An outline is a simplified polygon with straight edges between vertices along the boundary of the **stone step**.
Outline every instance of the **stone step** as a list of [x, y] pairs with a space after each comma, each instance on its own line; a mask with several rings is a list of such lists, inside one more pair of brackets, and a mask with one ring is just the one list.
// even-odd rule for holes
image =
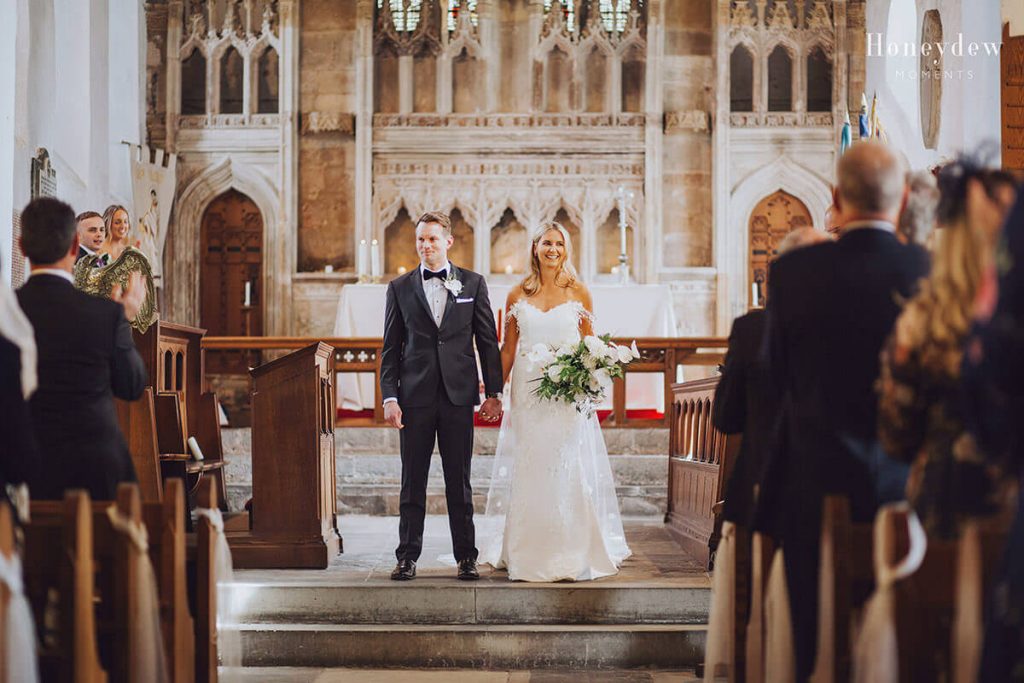
[[462, 668], [483, 670], [508, 669], [597, 669], [674, 668], [692, 667], [702, 660], [706, 632], [704, 626], [692, 625], [348, 625], [319, 623], [315, 624], [242, 624], [240, 628], [244, 666]]
[[696, 683], [704, 679], [697, 677], [693, 668], [677, 669], [647, 669], [561, 672], [519, 670], [515, 671], [486, 671], [467, 669], [410, 669], [290, 667], [220, 667], [219, 678], [223, 683], [578, 683]]
[[467, 584], [444, 579], [421, 578], [409, 583], [378, 581], [344, 582], [328, 585], [318, 581], [300, 582], [235, 582], [230, 589], [232, 603], [238, 605], [237, 620], [252, 624], [292, 623], [297, 624], [330, 623], [358, 624], [491, 625], [515, 624], [528, 625], [608, 625], [653, 624], [696, 625], [706, 623], [710, 605], [710, 593], [705, 580], [678, 579], [673, 585], [583, 583], [569, 587], [564, 584], [535, 584], [483, 581]]

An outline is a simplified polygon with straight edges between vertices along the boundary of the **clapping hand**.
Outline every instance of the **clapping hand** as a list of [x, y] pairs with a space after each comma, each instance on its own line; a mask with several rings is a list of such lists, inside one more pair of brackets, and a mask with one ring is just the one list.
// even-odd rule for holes
[[142, 279], [142, 273], [135, 271], [130, 273], [127, 286], [123, 288], [120, 284], [116, 284], [112, 287], [110, 295], [111, 300], [121, 303], [124, 308], [125, 318], [130, 321], [137, 317], [143, 303], [146, 294]]

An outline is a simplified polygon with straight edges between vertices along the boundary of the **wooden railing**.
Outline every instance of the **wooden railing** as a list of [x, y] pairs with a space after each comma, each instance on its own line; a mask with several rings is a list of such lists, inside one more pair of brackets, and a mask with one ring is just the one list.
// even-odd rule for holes
[[[319, 340], [335, 348], [336, 368], [338, 372], [374, 373], [374, 415], [372, 421], [353, 421], [349, 426], [369, 426], [383, 424], [383, 412], [379, 387], [379, 360], [382, 342], [379, 338], [295, 337], [204, 337], [201, 344], [205, 352], [249, 352], [250, 365], [258, 365], [260, 351], [280, 351], [300, 349]], [[642, 358], [627, 366], [627, 376], [636, 373], [661, 373], [664, 378], [666, 405], [671, 397], [678, 366], [716, 366], [722, 363], [727, 343], [726, 338], [645, 338], [635, 339]], [[659, 427], [670, 426], [671, 411], [667, 409], [663, 420], [630, 419], [626, 415], [625, 378], [615, 381], [612, 394], [613, 412], [604, 425], [618, 427]], [[633, 338], [616, 339], [617, 343], [630, 344]]]
[[672, 405], [668, 415], [670, 419], [670, 432], [668, 478], [668, 510], [665, 518], [669, 530], [679, 543], [697, 557], [706, 562], [709, 554], [708, 542], [715, 529], [714, 505], [724, 496], [724, 485], [739, 445], [739, 438], [724, 435], [712, 426], [712, 413], [714, 393], [718, 383], [718, 377], [671, 385]]

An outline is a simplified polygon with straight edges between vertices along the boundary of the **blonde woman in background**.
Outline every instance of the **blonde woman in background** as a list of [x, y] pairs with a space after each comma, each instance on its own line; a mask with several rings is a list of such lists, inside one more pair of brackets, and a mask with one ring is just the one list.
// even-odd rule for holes
[[609, 458], [596, 415], [583, 415], [568, 403], [541, 400], [532, 393], [542, 368], [528, 357], [535, 345], [559, 348], [593, 334], [591, 296], [572, 266], [572, 244], [567, 230], [558, 223], [547, 223], [535, 235], [531, 243], [530, 274], [507, 296], [506, 336], [501, 353], [504, 379], [510, 383], [509, 400], [499, 435], [483, 526], [480, 561], [508, 571], [509, 579], [529, 581], [590, 580], [614, 574], [630, 553], [625, 538]]
[[97, 254], [80, 259], [75, 266], [74, 275], [76, 287], [91, 294], [109, 299], [115, 287], [125, 288], [133, 272], [139, 272], [145, 284], [146, 296], [137, 316], [129, 322], [134, 329], [144, 333], [157, 317], [155, 289], [151, 265], [146, 255], [131, 243], [131, 225], [128, 211], [124, 206], [115, 204], [108, 207], [103, 215], [107, 238]]
[[965, 341], [970, 330], [974, 304], [983, 272], [994, 255], [1000, 227], [1015, 198], [1015, 180], [1005, 172], [984, 168], [973, 159], [963, 158], [946, 166], [939, 175], [938, 227], [930, 276], [924, 279], [918, 294], [905, 307], [883, 352], [880, 377], [879, 437], [888, 456], [912, 463], [906, 493], [929, 534], [947, 538], [956, 538], [962, 518], [992, 513], [997, 492], [990, 471], [965, 425], [960, 389], [960, 374]]

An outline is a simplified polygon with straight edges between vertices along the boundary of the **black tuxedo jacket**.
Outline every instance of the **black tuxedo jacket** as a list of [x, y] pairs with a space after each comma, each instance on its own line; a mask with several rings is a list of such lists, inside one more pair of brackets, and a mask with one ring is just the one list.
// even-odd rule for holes
[[32, 422], [40, 453], [39, 466], [30, 478], [30, 491], [35, 498], [61, 498], [66, 488], [87, 488], [94, 499], [107, 500], [115, 498], [118, 481], [135, 481], [135, 471], [118, 422], [113, 397], [131, 401], [140, 397], [147, 383], [146, 369], [134, 345], [131, 331], [120, 304], [83, 293], [57, 275], [33, 275], [17, 293], [20, 305], [33, 326], [38, 350], [39, 387], [30, 400]]
[[726, 489], [723, 514], [724, 519], [748, 526], [753, 510], [753, 489], [761, 481], [761, 472], [767, 459], [766, 454], [777, 428], [780, 402], [773, 393], [761, 352], [766, 321], [765, 311], [761, 309], [752, 311], [735, 319], [731, 330], [725, 362], [715, 394], [712, 419], [716, 429], [727, 434], [742, 433], [740, 449]]
[[86, 251], [86, 249], [81, 246], [79, 246], [76, 258], [76, 263], [85, 257], [90, 255], [90, 252]]
[[780, 258], [771, 269], [766, 350], [773, 384], [785, 400], [786, 457], [790, 460], [786, 480], [788, 504], [803, 506], [812, 519], [823, 494], [848, 494], [855, 520], [869, 521], [880, 503], [902, 499], [907, 466], [887, 458], [877, 442], [877, 396], [874, 388], [879, 372], [879, 354], [901, 310], [929, 269], [928, 254], [918, 247], [902, 245], [890, 231], [863, 226], [846, 232], [838, 241], [799, 249]]
[[489, 394], [502, 391], [502, 369], [494, 319], [484, 278], [480, 274], [453, 266], [453, 271], [464, 287], [457, 297], [448, 292], [445, 310], [440, 327], [435, 324], [424, 290], [421, 271], [418, 267], [392, 281], [387, 289], [380, 382], [382, 398], [397, 398], [401, 407], [427, 407], [435, 402], [439, 388], [442, 384], [450, 401], [456, 406], [471, 406], [480, 403], [479, 384], [474, 343], [479, 354], [485, 388]]

